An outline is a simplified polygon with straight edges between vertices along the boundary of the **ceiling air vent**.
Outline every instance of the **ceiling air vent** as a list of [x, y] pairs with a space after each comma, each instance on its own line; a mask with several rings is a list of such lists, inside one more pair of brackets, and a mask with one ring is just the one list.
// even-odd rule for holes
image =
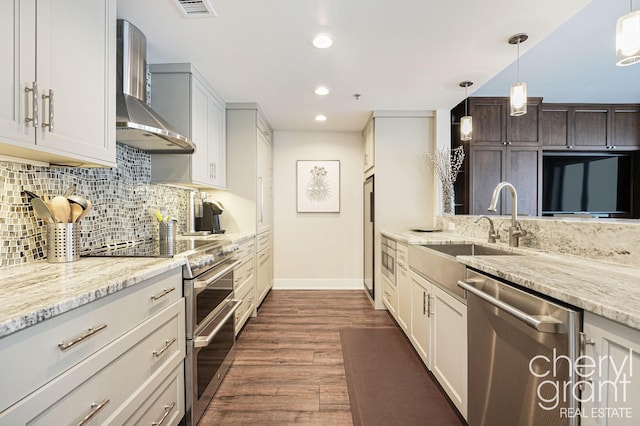
[[218, 16], [209, 0], [174, 0], [177, 6], [184, 16], [188, 18], [213, 17]]

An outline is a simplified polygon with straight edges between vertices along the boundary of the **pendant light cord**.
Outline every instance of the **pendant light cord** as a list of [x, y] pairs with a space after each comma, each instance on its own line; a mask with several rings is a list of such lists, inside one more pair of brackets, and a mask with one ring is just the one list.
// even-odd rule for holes
[[519, 62], [519, 58], [520, 54], [519, 49], [520, 43], [520, 39], [518, 39], [517, 44], [517, 81], [520, 82], [519, 75], [519, 69], [520, 71]]

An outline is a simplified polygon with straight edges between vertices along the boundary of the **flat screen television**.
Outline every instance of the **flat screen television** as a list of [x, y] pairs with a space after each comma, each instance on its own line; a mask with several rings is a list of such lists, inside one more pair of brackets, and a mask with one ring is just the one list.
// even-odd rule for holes
[[623, 216], [631, 212], [631, 189], [632, 185], [631, 170], [631, 158], [628, 154], [574, 153], [569, 154], [553, 153], [544, 153], [543, 158], [542, 215], [582, 213], [588, 213], [601, 216]]

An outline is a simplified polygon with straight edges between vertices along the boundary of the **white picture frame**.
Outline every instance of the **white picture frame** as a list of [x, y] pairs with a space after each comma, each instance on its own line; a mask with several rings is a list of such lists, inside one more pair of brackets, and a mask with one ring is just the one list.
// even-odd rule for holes
[[340, 160], [325, 160], [321, 161], [313, 160], [298, 160], [296, 165], [297, 169], [296, 177], [297, 199], [297, 213], [340, 213]]

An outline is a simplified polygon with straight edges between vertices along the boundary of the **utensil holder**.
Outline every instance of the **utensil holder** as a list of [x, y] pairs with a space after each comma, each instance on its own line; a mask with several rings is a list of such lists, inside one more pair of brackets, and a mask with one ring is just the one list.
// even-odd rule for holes
[[163, 222], [159, 223], [159, 248], [161, 256], [173, 256], [175, 252], [176, 230], [177, 226], [177, 222], [173, 221]]
[[60, 263], [76, 261], [80, 259], [80, 230], [79, 223], [51, 223], [47, 225], [47, 260], [51, 263]]

